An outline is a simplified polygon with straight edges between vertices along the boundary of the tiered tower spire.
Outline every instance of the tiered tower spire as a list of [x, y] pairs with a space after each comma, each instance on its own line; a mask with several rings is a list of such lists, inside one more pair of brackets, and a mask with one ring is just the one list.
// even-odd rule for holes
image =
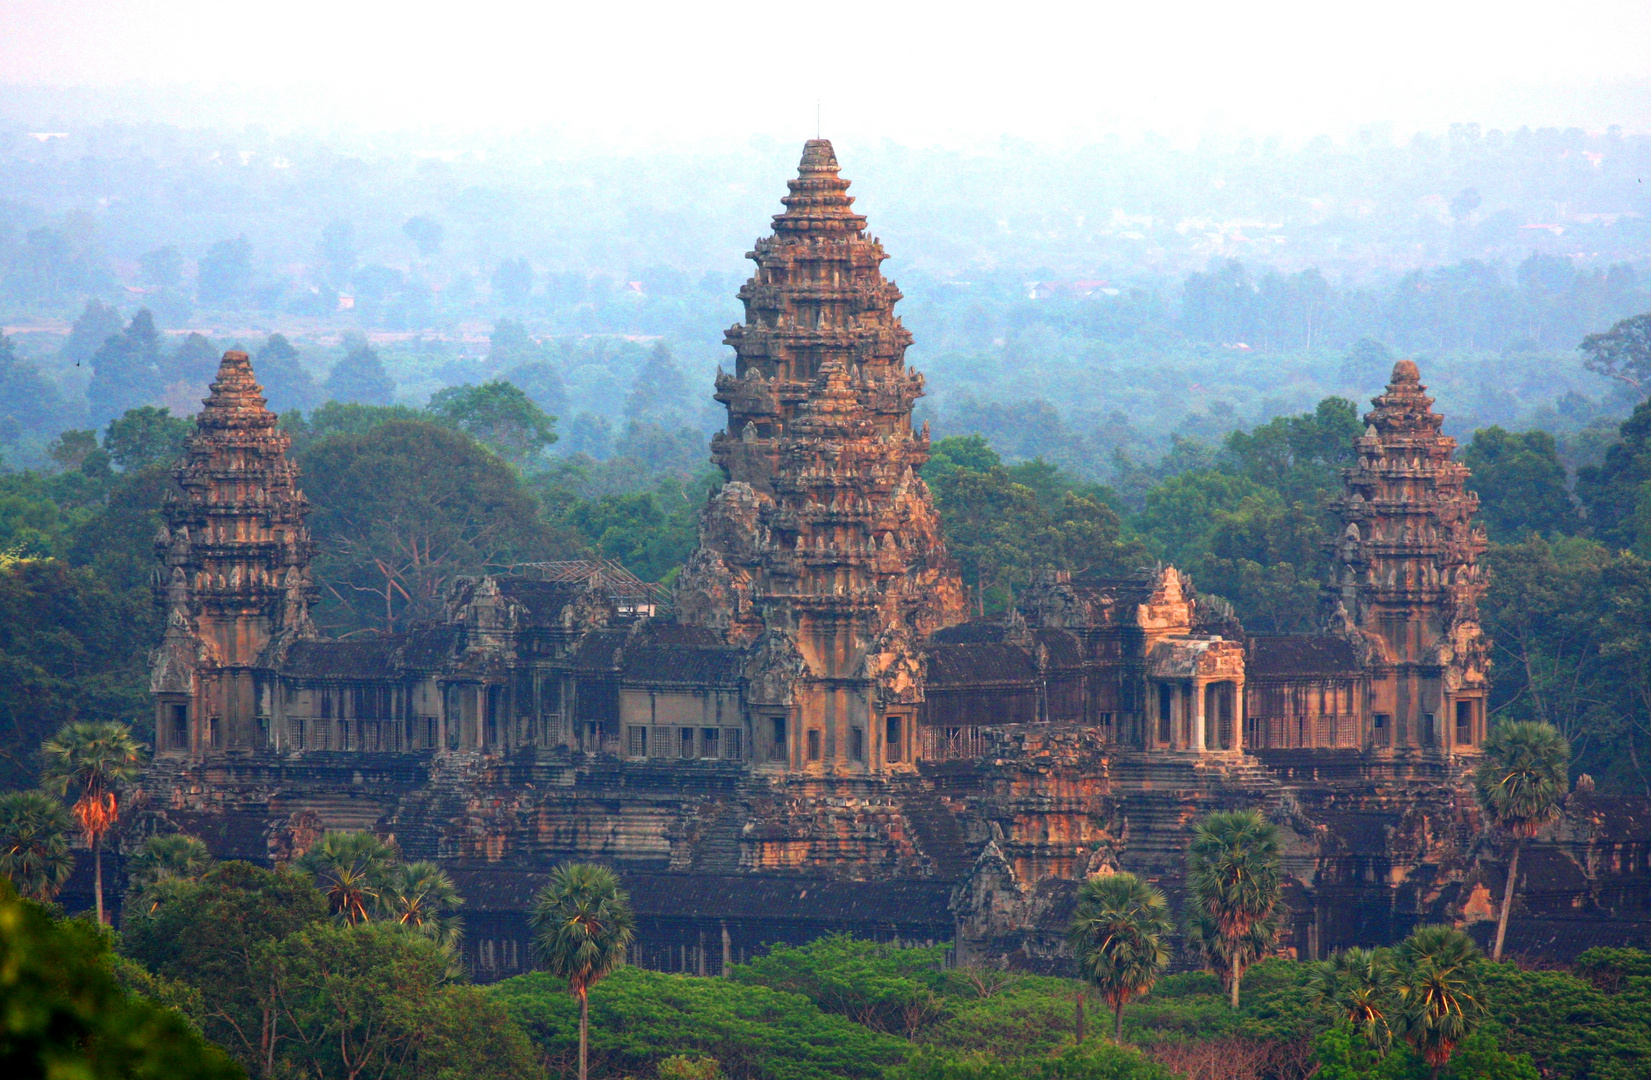
[[912, 432], [911, 412], [924, 380], [903, 363], [911, 336], [892, 311], [901, 294], [879, 271], [886, 255], [879, 241], [866, 235], [828, 140], [809, 140], [772, 234], [748, 253], [758, 270], [739, 292], [747, 318], [724, 338], [735, 351], [735, 372], [718, 374], [715, 397], [728, 409], [728, 427], [713, 438], [712, 456], [729, 481], [706, 508], [699, 547], [685, 571], [677, 599], [680, 618], [721, 627], [735, 643], [755, 645], [750, 684], [766, 712], [757, 750], [771, 762], [792, 768], [855, 772], [911, 761], [913, 705], [921, 696], [920, 638], [965, 618], [966, 607], [956, 567], [946, 554], [935, 509], [918, 469], [928, 460], [928, 431]]
[[1385, 393], [1373, 399], [1365, 434], [1354, 442], [1358, 463], [1344, 471], [1346, 493], [1334, 504], [1343, 524], [1329, 589], [1341, 628], [1365, 643], [1376, 679], [1369, 741], [1376, 747], [1474, 751], [1483, 738], [1488, 646], [1480, 628], [1477, 602], [1487, 585], [1476, 560], [1486, 547], [1485, 533], [1471, 521], [1479, 498], [1465, 487], [1469, 469], [1454, 460], [1455, 440], [1441, 433], [1442, 417], [1434, 412], [1414, 362], [1398, 361]]
[[161, 567], [155, 577], [157, 600], [168, 608], [168, 631], [152, 672], [153, 689], [158, 694], [157, 743], [164, 750], [252, 749], [263, 745], [256, 669], [273, 666], [272, 652], [294, 638], [315, 635], [308, 612], [315, 595], [308, 567], [315, 547], [304, 522], [308, 504], [297, 485], [297, 466], [286, 457], [291, 437], [278, 429], [244, 352], [226, 351], [165, 502], [165, 524], [155, 540]]

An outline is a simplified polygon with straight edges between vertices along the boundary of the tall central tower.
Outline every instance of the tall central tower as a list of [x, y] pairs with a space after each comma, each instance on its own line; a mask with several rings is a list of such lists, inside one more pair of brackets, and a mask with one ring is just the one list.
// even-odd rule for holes
[[930, 493], [917, 471], [928, 460], [928, 435], [912, 431], [911, 412], [924, 380], [903, 363], [911, 336], [892, 311], [901, 294], [879, 271], [886, 254], [855, 212], [830, 142], [810, 139], [773, 232], [748, 253], [758, 270], [740, 291], [746, 318], [725, 335], [736, 356], [735, 372], [718, 374], [715, 397], [727, 407], [728, 427], [713, 438], [711, 455], [729, 480], [704, 510], [699, 547], [683, 572], [676, 602], [680, 619], [722, 629], [733, 643], [751, 647], [747, 673], [760, 761], [786, 770], [840, 774], [877, 772], [912, 761], [915, 704], [922, 699], [921, 638], [965, 618], [966, 606], [956, 565], [947, 555]]

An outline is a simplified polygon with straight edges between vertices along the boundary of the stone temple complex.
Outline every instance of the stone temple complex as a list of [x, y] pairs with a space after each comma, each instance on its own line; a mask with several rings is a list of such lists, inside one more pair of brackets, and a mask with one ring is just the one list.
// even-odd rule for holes
[[[368, 828], [447, 868], [466, 897], [467, 957], [478, 978], [513, 974], [527, 965], [526, 905], [553, 865], [572, 859], [602, 861], [618, 869], [641, 917], [636, 963], [712, 975], [769, 944], [843, 931], [886, 940], [955, 941], [958, 960], [1056, 969], [1074, 889], [1087, 875], [1122, 867], [1159, 882], [1175, 900], [1189, 823], [1214, 808], [1261, 807], [1284, 830], [1290, 887], [1280, 947], [1304, 956], [1396, 937], [1419, 920], [1487, 920], [1501, 865], [1482, 838], [1464, 776], [1485, 734], [1489, 645], [1477, 622], [1484, 534], [1472, 521], [1476, 503], [1413, 362], [1397, 364], [1347, 470], [1321, 634], [1259, 636], [1198, 602], [1188, 577], [1169, 567], [1113, 579], [1046, 573], [1003, 618], [973, 618], [922, 475], [929, 437], [910, 422], [924, 379], [903, 362], [911, 337], [893, 311], [901, 294], [879, 269], [886, 255], [854, 209], [830, 143], [812, 139], [741, 297], [746, 319], [726, 332], [735, 368], [715, 381], [729, 420], [710, 447], [727, 480], [702, 511], [699, 543], [668, 599], [608, 563], [546, 563], [458, 583], [439, 621], [375, 639], [323, 640], [308, 616], [315, 595], [301, 481], [244, 353], [226, 353], [167, 502], [154, 589], [168, 619], [152, 668], [157, 745], [144, 828], [190, 830], [223, 855], [275, 862], [296, 856], [326, 828]], [[1514, 924], [1514, 947], [1563, 952], [1651, 932], [1645, 806], [1576, 794], [1566, 817], [1521, 863], [1529, 905]]]

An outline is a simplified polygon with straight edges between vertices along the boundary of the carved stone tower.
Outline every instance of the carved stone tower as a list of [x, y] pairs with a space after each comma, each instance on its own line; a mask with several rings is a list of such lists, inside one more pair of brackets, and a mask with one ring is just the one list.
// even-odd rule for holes
[[747, 319], [725, 335], [737, 355], [734, 374], [718, 373], [715, 397], [728, 408], [728, 428], [713, 438], [711, 455], [729, 480], [703, 512], [700, 543], [682, 575], [676, 603], [681, 620], [718, 627], [735, 643], [752, 647], [747, 673], [758, 760], [778, 769], [835, 774], [877, 772], [912, 761], [914, 716], [923, 685], [919, 644], [926, 635], [965, 618], [966, 606], [955, 563], [947, 555], [929, 492], [917, 471], [928, 459], [928, 435], [911, 429], [911, 411], [924, 379], [903, 364], [911, 336], [891, 310], [901, 294], [879, 271], [886, 254], [855, 212], [829, 141], [809, 140], [771, 237], [760, 239], [751, 254], [758, 270], [740, 291]]
[[1476, 560], [1486, 547], [1485, 533], [1471, 522], [1478, 496], [1464, 489], [1469, 470], [1454, 460], [1455, 440], [1440, 433], [1443, 418], [1432, 410], [1414, 362], [1397, 362], [1386, 392], [1374, 399], [1365, 434], [1355, 441], [1357, 463], [1344, 471], [1346, 491], [1335, 505], [1343, 521], [1329, 591], [1340, 630], [1353, 637], [1373, 671], [1367, 745], [1376, 749], [1429, 748], [1447, 752], [1476, 752], [1484, 736], [1488, 643], [1481, 632], [1477, 603], [1487, 585]]
[[166, 522], [157, 536], [156, 599], [167, 608], [167, 633], [152, 662], [151, 689], [156, 694], [158, 751], [200, 754], [218, 750], [254, 750], [267, 745], [268, 685], [261, 673], [273, 668], [292, 639], [315, 636], [308, 612], [314, 590], [308, 569], [314, 546], [304, 522], [307, 503], [297, 484], [297, 466], [286, 457], [291, 438], [276, 428], [276, 415], [267, 409], [246, 352], [226, 351], [164, 506]]

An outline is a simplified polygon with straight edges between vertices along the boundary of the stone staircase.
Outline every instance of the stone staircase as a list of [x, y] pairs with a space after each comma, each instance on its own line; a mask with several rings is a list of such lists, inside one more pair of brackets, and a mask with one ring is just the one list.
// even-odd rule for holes
[[691, 864], [691, 871], [712, 874], [734, 874], [740, 870], [740, 837], [745, 817], [743, 809], [738, 803], [729, 802], [724, 804], [712, 823], [700, 834], [694, 846]]
[[939, 798], [928, 792], [913, 791], [901, 798], [901, 808], [914, 833], [919, 847], [928, 860], [933, 876], [945, 880], [959, 880], [968, 874], [973, 866], [978, 852], [972, 850], [956, 818]]

